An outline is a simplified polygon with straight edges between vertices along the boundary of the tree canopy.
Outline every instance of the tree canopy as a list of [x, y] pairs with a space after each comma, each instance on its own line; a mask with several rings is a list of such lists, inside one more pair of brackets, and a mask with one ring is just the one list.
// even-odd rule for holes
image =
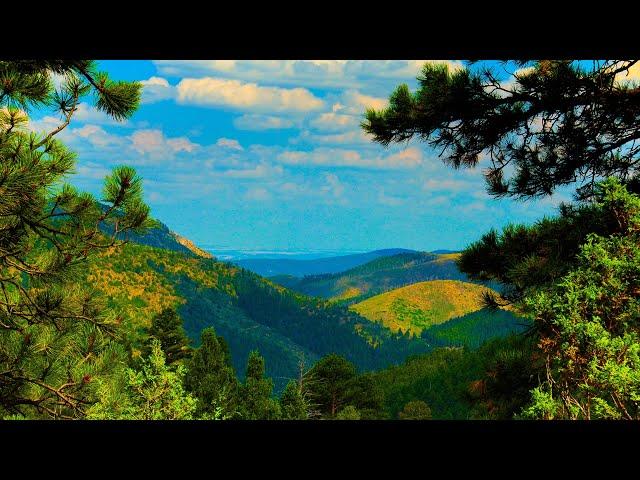
[[[91, 97], [96, 108], [117, 120], [129, 118], [139, 105], [141, 86], [138, 82], [113, 81], [91, 61], [37, 61], [0, 61], [0, 413], [60, 418], [77, 418], [96, 398], [93, 380], [117, 367], [122, 350], [112, 342], [121, 318], [90, 288], [85, 288], [74, 281], [80, 267], [90, 255], [116, 247], [126, 241], [127, 232], [144, 232], [151, 224], [149, 209], [143, 201], [141, 180], [130, 167], [117, 167], [106, 179], [100, 201], [87, 193], [80, 192], [64, 181], [74, 171], [76, 155], [56, 139], [56, 135], [69, 125], [83, 97]], [[60, 124], [50, 132], [39, 133], [28, 130], [29, 112], [35, 108], [52, 108], [60, 117]]]
[[368, 109], [362, 127], [375, 141], [385, 145], [418, 137], [437, 149], [446, 162], [456, 168], [477, 166], [486, 154], [490, 166], [483, 172], [491, 195], [527, 198], [550, 195], [560, 186], [579, 182], [579, 198], [586, 198], [590, 196], [597, 181], [612, 175], [637, 187], [640, 158], [640, 89], [636, 83], [625, 80], [625, 76], [638, 60], [618, 60], [589, 62], [544, 60], [509, 62], [517, 68], [504, 78], [508, 61], [501, 62], [495, 67], [480, 65], [471, 62], [462, 68], [453, 68], [441, 63], [426, 63], [418, 79], [420, 88], [412, 93], [406, 84], [400, 86], [391, 94], [388, 107], [379, 111]]

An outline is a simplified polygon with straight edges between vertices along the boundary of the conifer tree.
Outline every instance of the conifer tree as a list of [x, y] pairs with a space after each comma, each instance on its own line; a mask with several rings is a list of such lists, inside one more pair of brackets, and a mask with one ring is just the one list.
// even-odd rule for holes
[[[194, 418], [196, 411], [196, 399], [183, 389], [183, 379], [187, 369], [182, 365], [178, 365], [174, 368], [168, 366], [165, 362], [165, 357], [158, 340], [153, 339], [149, 357], [143, 358], [138, 368], [127, 368], [122, 379], [121, 385], [114, 389], [112, 385], [101, 383], [101, 401], [91, 406], [88, 412], [88, 419], [162, 420], [188, 420]], [[215, 418], [218, 412], [214, 412], [206, 418]]]
[[185, 332], [182, 319], [174, 308], [166, 308], [152, 318], [151, 326], [148, 331], [149, 336], [159, 340], [163, 351], [165, 355], [167, 364], [171, 364], [189, 356], [191, 352], [190, 345], [190, 341]]
[[305, 420], [308, 418], [307, 407], [299, 382], [290, 379], [282, 394], [280, 400], [280, 407], [283, 420]]
[[420, 86], [415, 93], [404, 83], [391, 94], [389, 107], [379, 111], [368, 109], [362, 127], [383, 145], [418, 137], [437, 149], [446, 162], [456, 168], [475, 167], [486, 154], [491, 165], [484, 171], [489, 193], [497, 197], [510, 196], [523, 199], [549, 195], [559, 186], [577, 184], [579, 198], [589, 198], [598, 180], [614, 176], [636, 188], [640, 185], [638, 176], [640, 163], [640, 85], [625, 78], [638, 60], [621, 60], [582, 62], [568, 60], [556, 61], [514, 61], [519, 69], [505, 78], [500, 77], [501, 67], [480, 66], [475, 71], [467, 66], [453, 70], [446, 64], [426, 63], [418, 78]]
[[212, 326], [201, 331], [201, 345], [193, 353], [187, 364], [187, 373], [185, 379], [185, 388], [198, 399], [197, 415], [210, 414], [219, 411], [226, 417], [231, 418], [237, 413], [238, 403], [239, 385], [231, 361], [226, 343], [222, 337], [217, 336]]
[[265, 370], [264, 359], [257, 351], [252, 351], [249, 356], [247, 367], [245, 383], [241, 389], [240, 418], [248, 420], [272, 420], [280, 418], [281, 413], [279, 403], [272, 398], [273, 385], [273, 381], [269, 378], [264, 377]]
[[[131, 117], [139, 104], [141, 87], [139, 83], [114, 81], [91, 61], [0, 61], [0, 416], [11, 415], [52, 418], [80, 418], [91, 403], [96, 401], [95, 388], [96, 380], [117, 368], [122, 352], [113, 342], [120, 319], [104, 303], [91, 288], [83, 288], [74, 281], [78, 270], [89, 256], [116, 247], [125, 241], [128, 232], [143, 233], [151, 224], [148, 207], [143, 203], [141, 181], [132, 168], [119, 166], [106, 179], [100, 202], [90, 194], [80, 192], [64, 181], [74, 171], [76, 155], [57, 140], [56, 135], [69, 125], [82, 100], [92, 98], [94, 107], [118, 121]], [[59, 126], [48, 132], [37, 133], [27, 130], [29, 114], [34, 108], [52, 108], [61, 118]], [[53, 74], [62, 79], [60, 86], [54, 89]]]

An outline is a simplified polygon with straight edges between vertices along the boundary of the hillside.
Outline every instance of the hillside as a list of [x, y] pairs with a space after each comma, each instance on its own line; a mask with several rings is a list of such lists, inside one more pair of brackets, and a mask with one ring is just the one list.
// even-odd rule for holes
[[302, 277], [306, 275], [312, 275], [334, 273], [345, 271], [381, 257], [386, 257], [403, 253], [411, 253], [414, 251], [403, 249], [395, 248], [391, 249], [376, 250], [371, 252], [308, 260], [286, 259], [279, 258], [275, 259], [260, 258], [256, 259], [244, 259], [233, 261], [238, 265], [244, 268], [260, 275], [269, 277], [283, 275], [289, 275], [297, 277]]
[[130, 243], [118, 250], [111, 250], [91, 260], [83, 280], [105, 294], [111, 307], [121, 312], [123, 329], [131, 346], [142, 337], [142, 328], [148, 326], [153, 315], [170, 306], [177, 307], [189, 337], [197, 344], [201, 329], [212, 325], [228, 342], [237, 373], [242, 378], [249, 352], [257, 348], [265, 358], [267, 374], [274, 379], [277, 391], [281, 390], [290, 378], [296, 378], [300, 358], [304, 357], [305, 364], [310, 365], [323, 355], [334, 352], [343, 355], [363, 370], [379, 369], [403, 361], [408, 355], [428, 351], [430, 347], [422, 340], [393, 334], [383, 326], [366, 321], [356, 313], [327, 301], [307, 297], [290, 291], [250, 272], [233, 265], [174, 251]]
[[438, 254], [423, 252], [411, 252], [378, 258], [364, 264], [340, 273], [308, 276], [301, 279], [289, 276], [282, 276], [272, 277], [273, 281], [303, 294], [336, 300], [348, 304], [355, 303], [369, 297], [397, 288], [423, 281], [440, 279], [461, 280], [467, 280], [466, 275], [459, 271], [455, 262], [459, 254]]
[[486, 287], [466, 282], [451, 280], [433, 280], [414, 284], [387, 292], [367, 299], [351, 306], [350, 309], [372, 321], [380, 323], [393, 331], [409, 332], [416, 335], [420, 335], [424, 329], [439, 324], [482, 308], [482, 293], [488, 290]]

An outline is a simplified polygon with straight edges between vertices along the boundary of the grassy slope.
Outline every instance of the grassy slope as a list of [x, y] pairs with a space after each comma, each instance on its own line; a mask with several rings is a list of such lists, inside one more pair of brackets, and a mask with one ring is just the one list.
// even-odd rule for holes
[[470, 283], [452, 280], [435, 280], [415, 284], [393, 290], [367, 299], [350, 307], [354, 311], [368, 319], [380, 323], [394, 331], [400, 330], [418, 335], [425, 329], [482, 308], [482, 292], [489, 290], [483, 286]]
[[402, 254], [376, 259], [365, 264], [341, 273], [309, 276], [303, 278], [297, 281], [290, 277], [280, 277], [273, 280], [303, 294], [336, 300], [347, 304], [356, 303], [367, 298], [390, 290], [422, 281], [440, 279], [467, 280], [466, 276], [458, 270], [455, 261], [459, 254], [449, 254], [441, 255], [423, 252]]

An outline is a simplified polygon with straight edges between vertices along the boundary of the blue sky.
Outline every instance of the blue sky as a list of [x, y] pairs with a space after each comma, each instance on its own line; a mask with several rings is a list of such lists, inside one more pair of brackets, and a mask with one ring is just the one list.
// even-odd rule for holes
[[[79, 153], [77, 172], [69, 181], [98, 195], [105, 175], [116, 164], [132, 164], [144, 179], [145, 199], [151, 207], [153, 216], [198, 244], [218, 248], [288, 250], [311, 249], [365, 250], [392, 247], [421, 249], [462, 248], [490, 228], [502, 226], [511, 221], [529, 222], [554, 212], [559, 202], [571, 199], [567, 192], [536, 202], [497, 201], [486, 195], [480, 168], [457, 171], [447, 168], [430, 148], [416, 140], [386, 148], [372, 142], [358, 127], [367, 106], [383, 108], [390, 92], [401, 82], [414, 88], [421, 61], [102, 61], [98, 64], [114, 78], [144, 82], [143, 104], [131, 119], [121, 124], [82, 103], [71, 125], [59, 137]], [[60, 121], [51, 111], [34, 114], [31, 126], [37, 130], [49, 130]], [[461, 63], [450, 61], [452, 69]]]

